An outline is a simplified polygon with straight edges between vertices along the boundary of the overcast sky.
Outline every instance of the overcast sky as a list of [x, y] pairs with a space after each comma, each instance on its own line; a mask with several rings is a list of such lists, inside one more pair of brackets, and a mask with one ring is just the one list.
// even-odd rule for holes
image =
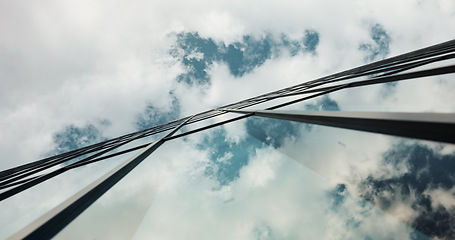
[[[147, 1], [143, 0], [121, 1], [0, 1], [0, 168], [4, 169], [222, 105], [296, 84], [367, 63], [455, 38], [455, 2], [451, 0], [349, 1], [236, 1]], [[455, 206], [453, 180], [433, 178], [435, 174], [454, 174], [447, 168], [418, 163], [423, 158], [450, 164], [455, 159], [453, 146], [399, 139], [285, 122], [251, 119], [171, 142], [156, 154], [156, 165], [149, 165], [155, 175], [146, 181], [139, 178], [130, 180], [145, 189], [152, 189], [146, 201], [133, 204], [144, 216], [126, 233], [139, 239], [152, 234], [158, 239], [221, 239], [260, 239], [343, 238], [388, 237], [413, 239], [424, 236], [453, 237]], [[293, 109], [326, 110], [455, 112], [455, 84], [449, 76], [341, 92], [298, 105]], [[449, 215], [446, 225], [415, 229], [429, 224], [418, 217], [438, 213]], [[430, 179], [424, 185], [403, 177], [426, 173]], [[383, 222], [387, 231], [373, 231], [374, 227]], [[133, 183], [114, 190], [120, 193]], [[105, 201], [120, 209], [115, 201]], [[341, 194], [346, 201], [336, 202]], [[281, 207], [271, 205], [282, 200]]]

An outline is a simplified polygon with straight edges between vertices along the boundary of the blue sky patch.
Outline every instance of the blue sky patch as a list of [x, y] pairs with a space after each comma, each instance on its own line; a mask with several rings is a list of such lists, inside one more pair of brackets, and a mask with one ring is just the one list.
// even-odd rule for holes
[[150, 103], [143, 112], [137, 116], [136, 129], [141, 130], [148, 128], [174, 120], [179, 118], [180, 112], [180, 106], [178, 100], [171, 94], [173, 98], [170, 110], [165, 112], [155, 107]]
[[286, 138], [299, 136], [301, 123], [299, 123], [283, 120], [259, 117], [248, 117], [246, 124], [247, 131], [249, 135], [262, 142], [275, 148], [280, 148], [285, 142]]
[[171, 56], [180, 61], [187, 71], [176, 78], [180, 82], [184, 82], [188, 84], [206, 84], [210, 83], [210, 77], [207, 71], [214, 62], [221, 62], [227, 64], [231, 74], [236, 77], [241, 77], [256, 68], [261, 66], [267, 61], [284, 50], [288, 51], [293, 56], [302, 53], [311, 53], [315, 54], [319, 41], [319, 34], [315, 31], [306, 30], [303, 37], [298, 40], [292, 40], [283, 33], [279, 39], [275, 39], [271, 34], [267, 34], [263, 37], [257, 38], [250, 35], [246, 35], [242, 37], [242, 41], [235, 42], [228, 45], [222, 42], [217, 43], [211, 38], [201, 38], [197, 32], [184, 32], [176, 34], [176, 42], [170, 51]]
[[316, 103], [308, 104], [304, 105], [307, 110], [316, 111], [340, 111], [339, 105], [338, 105], [336, 101], [330, 98], [329, 95], [325, 95], [322, 97], [317, 99]]
[[[86, 146], [97, 143], [108, 139], [103, 137], [101, 132], [98, 128], [91, 124], [88, 124], [83, 127], [77, 127], [73, 125], [66, 126], [63, 131], [56, 133], [53, 137], [53, 141], [56, 146], [53, 150], [46, 154], [46, 155], [50, 156], [60, 154]], [[108, 120], [104, 120], [99, 123], [105, 126], [109, 126], [110, 122]], [[75, 159], [69, 162], [73, 162], [76, 160], [81, 159], [81, 157]]]
[[262, 143], [253, 138], [248, 137], [239, 144], [226, 141], [226, 134], [225, 129], [221, 128], [216, 130], [213, 136], [209, 137], [207, 136], [201, 143], [197, 145], [198, 149], [205, 150], [209, 150], [209, 157], [211, 162], [206, 169], [206, 175], [215, 177], [221, 185], [227, 185], [239, 177], [241, 168], [248, 164], [249, 157], [255, 154], [256, 149], [263, 147]]
[[244, 36], [242, 42], [238, 42], [231, 44], [226, 47], [223, 43], [222, 50], [222, 60], [228, 64], [231, 74], [237, 77], [240, 77], [247, 73], [251, 71], [255, 68], [261, 66], [267, 60], [272, 58], [272, 52], [276, 44], [270, 35], [266, 35], [263, 39], [256, 39], [251, 36], [246, 35], [248, 36]]
[[[370, 29], [370, 36], [372, 41], [369, 43], [361, 43], [358, 49], [366, 53], [365, 62], [369, 62], [381, 60], [387, 58], [390, 52], [390, 48], [391, 38], [381, 24], [374, 24]], [[396, 87], [397, 82], [390, 82], [384, 84], [380, 92], [381, 96], [385, 98], [390, 96], [395, 93]]]
[[391, 37], [387, 33], [383, 26], [379, 24], [374, 24], [370, 29], [370, 36], [372, 40], [370, 43], [363, 43], [359, 45], [359, 50], [364, 51], [366, 54], [365, 61], [371, 61], [380, 60], [385, 58], [390, 54], [390, 49]]
[[198, 33], [180, 33], [175, 36], [177, 37], [176, 44], [170, 51], [171, 56], [179, 60], [187, 69], [187, 73], [179, 75], [177, 80], [181, 82], [182, 81], [191, 84], [195, 82], [199, 84], [209, 83], [209, 77], [207, 73], [207, 67], [219, 58], [219, 48], [211, 38], [205, 39], [200, 37]]
[[[265, 144], [273, 146], [275, 148], [280, 148], [284, 143], [287, 138], [291, 138], [293, 137], [298, 138], [300, 135], [300, 127], [304, 127], [308, 130], [311, 130], [311, 125], [302, 123], [268, 118], [258, 117], [251, 117], [247, 119], [246, 125], [248, 134], [259, 140]], [[340, 109], [336, 101], [326, 95], [317, 99], [316, 103], [304, 105], [307, 110], [318, 111], [339, 111]]]
[[73, 125], [67, 126], [63, 131], [58, 133], [53, 136], [53, 142], [58, 145], [55, 150], [57, 154], [67, 152], [73, 150], [95, 143], [104, 139], [102, 136], [100, 131], [92, 124], [89, 124], [83, 127], [77, 127]]

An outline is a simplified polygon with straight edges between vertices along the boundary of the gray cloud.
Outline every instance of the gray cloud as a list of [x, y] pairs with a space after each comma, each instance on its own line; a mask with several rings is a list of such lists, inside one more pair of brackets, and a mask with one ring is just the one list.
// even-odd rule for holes
[[439, 204], [434, 204], [433, 201], [439, 202], [436, 195], [432, 196], [429, 192], [436, 189], [447, 192], [455, 196], [450, 192], [454, 185], [455, 155], [451, 154], [441, 154], [424, 145], [400, 143], [391, 147], [384, 155], [383, 164], [398, 167], [404, 164], [406, 167], [406, 172], [401, 175], [393, 177], [378, 178], [371, 176], [359, 183], [361, 196], [386, 211], [399, 215], [400, 205], [409, 205], [416, 212], [416, 216], [410, 219], [402, 219], [421, 232], [433, 238], [444, 239], [451, 239], [455, 237], [455, 233], [453, 230], [455, 226], [455, 208], [452, 206], [446, 206]]
[[[34, 160], [55, 149], [55, 137], [70, 126], [83, 131], [87, 126], [94, 125], [98, 132], [92, 140], [100, 136], [108, 138], [170, 119], [176, 115], [187, 115], [220, 105], [299, 83], [362, 64], [366, 58], [378, 54], [375, 59], [394, 55], [454, 38], [454, 15], [455, 9], [452, 1], [397, 1], [393, 7], [381, 1], [251, 1], [139, 1], [117, 1], [107, 4], [90, 1], [25, 3], [20, 1], [0, 3], [0, 84], [0, 147], [1, 167], [6, 168]], [[135, 233], [136, 239], [155, 237], [179, 239], [190, 236], [197, 238], [253, 239], [257, 237], [338, 239], [342, 236], [363, 239], [367, 237], [411, 239], [414, 230], [359, 198], [353, 184], [371, 175], [374, 180], [398, 179], [408, 170], [407, 166], [384, 165], [381, 156], [392, 144], [386, 137], [312, 127], [289, 128], [290, 137], [275, 142], [276, 148], [256, 145], [231, 169], [227, 160], [233, 161], [247, 135], [246, 122], [225, 126], [221, 141], [211, 141], [211, 131], [181, 141], [169, 142], [150, 159], [153, 165], [145, 175], [151, 178], [128, 181], [103, 200], [112, 211], [122, 206], [117, 200], [141, 186], [159, 189], [150, 206], [140, 203], [148, 213]], [[434, 111], [455, 112], [454, 86], [448, 77], [440, 77], [399, 84], [385, 99], [379, 87], [331, 94], [325, 105], [334, 110]], [[0, 205], [1, 214], [16, 225], [1, 234], [13, 233], [22, 224], [35, 218], [98, 176], [92, 172], [107, 170], [103, 163], [100, 168], [86, 168]], [[177, 59], [168, 53], [178, 45], [178, 37], [170, 33], [197, 33], [199, 41], [213, 41], [219, 55], [208, 61], [209, 51], [184, 51]], [[431, 216], [447, 216], [453, 201], [453, 193], [444, 186], [424, 189], [423, 195], [431, 197], [431, 210], [423, 203], [418, 205]], [[188, 73], [210, 78], [210, 84], [186, 84], [177, 78]], [[215, 176], [206, 173], [215, 160], [223, 163]], [[96, 123], [105, 118], [112, 124], [104, 129]], [[391, 191], [401, 192], [403, 184], [391, 184]], [[191, 71], [194, 64], [201, 64], [205, 72]], [[413, 209], [402, 208], [402, 213], [415, 217]], [[221, 186], [217, 177], [223, 175], [230, 180]], [[232, 48], [230, 57], [221, 58], [222, 50], [227, 51]], [[307, 104], [322, 110], [317, 99]], [[209, 138], [210, 148], [197, 148]], [[264, 133], [273, 137], [273, 127]], [[341, 191], [339, 183], [345, 183], [346, 190]], [[343, 200], [334, 208], [335, 202], [342, 196]], [[360, 44], [365, 44], [367, 50], [359, 50]], [[316, 42], [316, 52], [309, 46]], [[236, 199], [228, 204], [222, 203], [228, 199]], [[383, 27], [372, 30], [376, 23]], [[425, 218], [419, 222], [428, 226]], [[314, 220], [321, 219], [326, 225]]]

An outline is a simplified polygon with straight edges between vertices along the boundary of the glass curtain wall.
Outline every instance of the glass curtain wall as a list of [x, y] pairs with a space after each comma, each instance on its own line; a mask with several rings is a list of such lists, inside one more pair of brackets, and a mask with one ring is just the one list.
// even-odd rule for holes
[[[55, 235], [55, 239], [323, 239], [450, 239], [455, 237], [455, 148], [453, 144], [393, 136], [241, 114], [232, 112], [225, 113], [227, 107], [235, 106], [239, 109], [262, 110], [301, 98], [301, 95], [275, 99], [269, 94], [262, 104], [250, 106], [248, 101], [226, 106], [197, 116], [203, 121], [184, 126], [148, 157], [65, 227]], [[406, 82], [378, 82], [371, 86], [351, 86], [357, 84], [350, 80], [340, 88], [335, 81], [329, 83], [324, 91], [308, 93], [296, 92], [305, 96], [321, 95], [284, 106], [279, 110], [300, 110], [320, 112], [354, 111], [365, 112], [414, 112], [453, 113], [452, 109], [446, 107], [439, 91], [452, 91], [443, 87], [445, 82], [453, 80], [453, 74], [426, 78], [419, 75]], [[118, 166], [142, 150], [136, 149], [125, 154], [77, 168], [0, 202], [2, 214], [0, 237], [5, 238], [17, 232], [110, 170]], [[156, 141], [169, 132], [164, 130], [150, 139], [143, 139], [138, 143], [125, 145], [115, 151], [120, 152], [135, 146]], [[366, 79], [376, 79], [379, 73], [372, 71], [360, 76]], [[190, 118], [184, 118], [171, 123], [172, 129]], [[422, 101], [420, 96], [431, 95], [432, 102]], [[392, 68], [383, 73], [385, 77], [395, 74]], [[239, 116], [246, 116], [236, 121], [224, 122]], [[452, 64], [443, 71], [454, 72]], [[409, 74], [408, 68], [400, 70], [400, 74]], [[425, 71], [418, 63], [416, 71]], [[59, 164], [53, 167], [57, 169], [66, 166]], [[0, 194], [7, 192], [9, 188], [5, 187]], [[453, 127], [446, 130], [453, 133]], [[195, 131], [202, 127], [204, 131]]]

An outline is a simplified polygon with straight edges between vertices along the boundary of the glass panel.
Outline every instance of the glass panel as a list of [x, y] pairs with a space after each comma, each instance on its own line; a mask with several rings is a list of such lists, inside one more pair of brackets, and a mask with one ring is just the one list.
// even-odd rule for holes
[[454, 237], [451, 231], [455, 223], [454, 212], [455, 146], [354, 131], [262, 118], [251, 118], [221, 127], [167, 142], [82, 214], [58, 235], [55, 239], [79, 239], [92, 238], [115, 239], [349, 239], [425, 239], [429, 237], [450, 238]]
[[129, 153], [74, 169], [68, 171], [58, 176], [41, 183], [18, 194], [0, 202], [0, 234], [0, 238], [4, 239], [13, 234], [38, 218], [101, 176], [122, 162], [135, 152]]
[[[344, 89], [322, 96], [317, 97], [300, 103], [290, 105], [279, 110], [311, 110], [315, 111], [319, 110], [330, 111], [338, 110], [343, 111], [366, 111], [373, 112], [377, 111], [394, 112], [446, 112], [451, 113], [455, 112], [455, 96], [453, 93], [455, 89], [452, 83], [453, 79], [453, 75], [442, 75], [440, 76], [421, 78], [389, 83]], [[295, 98], [286, 98], [287, 101]], [[314, 94], [303, 95], [309, 96]]]

